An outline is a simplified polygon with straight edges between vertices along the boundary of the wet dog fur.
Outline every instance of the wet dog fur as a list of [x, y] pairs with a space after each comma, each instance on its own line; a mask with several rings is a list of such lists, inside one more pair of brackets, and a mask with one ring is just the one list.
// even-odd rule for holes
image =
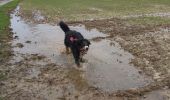
[[78, 66], [80, 66], [80, 62], [83, 62], [83, 57], [82, 59], [83, 55], [85, 55], [86, 54], [89, 48], [90, 43], [91, 45], [90, 41], [84, 38], [81, 33], [74, 30], [70, 30], [70, 29], [67, 24], [62, 21], [59, 23], [60, 28], [65, 32], [65, 36], [64, 43], [66, 47], [66, 51], [67, 53], [69, 52], [69, 48], [70, 48], [74, 58], [75, 62]]

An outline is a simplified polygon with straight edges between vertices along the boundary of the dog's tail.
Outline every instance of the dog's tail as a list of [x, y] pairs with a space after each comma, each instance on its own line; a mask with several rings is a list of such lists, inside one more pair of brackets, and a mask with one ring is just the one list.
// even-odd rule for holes
[[70, 31], [70, 29], [67, 24], [62, 21], [59, 22], [60, 27], [65, 33], [69, 31]]

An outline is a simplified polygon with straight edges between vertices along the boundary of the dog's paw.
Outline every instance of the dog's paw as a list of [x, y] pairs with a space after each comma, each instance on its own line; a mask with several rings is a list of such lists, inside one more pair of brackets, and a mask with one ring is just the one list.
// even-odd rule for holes
[[80, 62], [84, 63], [88, 61], [87, 60], [82, 58], [81, 57]]
[[81, 64], [76, 64], [76, 67], [79, 69], [83, 69], [83, 65]]
[[82, 65], [77, 66], [76, 64], [74, 67], [74, 68], [79, 71], [84, 72], [84, 69]]
[[81, 68], [82, 66], [80, 64], [76, 64], [77, 66], [77, 68]]
[[70, 54], [71, 53], [68, 47], [66, 47], [66, 54]]
[[79, 61], [75, 61], [75, 62], [78, 68], [80, 66], [80, 62]]
[[71, 52], [67, 51], [66, 52], [67, 55], [71, 54]]

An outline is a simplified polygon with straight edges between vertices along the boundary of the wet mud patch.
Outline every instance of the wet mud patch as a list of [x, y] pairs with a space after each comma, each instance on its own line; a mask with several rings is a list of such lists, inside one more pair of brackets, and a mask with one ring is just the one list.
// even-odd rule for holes
[[[169, 30], [170, 26], [169, 24], [143, 25], [133, 25], [126, 22], [126, 20], [119, 19], [113, 18], [114, 19], [100, 20], [86, 21], [80, 22], [82, 21], [76, 22], [70, 22], [70, 25], [74, 24], [76, 25], [81, 23], [82, 24], [89, 28], [94, 28], [94, 27], [103, 32], [109, 35], [109, 37], [108, 38], [119, 43], [123, 49], [124, 48], [127, 51], [134, 55], [134, 59], [132, 59], [131, 63], [135, 65], [135, 67], [137, 67], [142, 70], [140, 73], [144, 73], [150, 76], [152, 76], [155, 81], [155, 83], [151, 84], [150, 85], [140, 89], [136, 90], [128, 91], [127, 94], [132, 92], [132, 91], [138, 94], [143, 93], [157, 89], [161, 88], [165, 86], [169, 86], [169, 82], [168, 80], [170, 79], [169, 72], [169, 60], [170, 55], [169, 54], [170, 47], [169, 45], [170, 41]], [[99, 38], [99, 40], [102, 39], [107, 39], [105, 38]]]
[[[12, 98], [18, 97], [24, 98], [26, 94], [28, 97], [31, 96], [31, 99], [35, 99], [40, 98], [53, 100], [60, 99], [71, 99], [73, 100], [79, 98], [79, 99], [84, 98], [85, 100], [95, 98], [101, 98], [106, 99], [113, 98], [116, 96], [120, 96], [131, 97], [145, 93], [157, 88], [162, 87], [168, 84], [168, 81], [161, 81], [161, 80], [157, 83], [151, 84], [153, 81], [148, 77], [144, 74], [142, 65], [134, 63], [132, 59], [138, 59], [137, 63], [142, 61], [140, 57], [139, 53], [135, 54], [132, 48], [134, 48], [135, 44], [129, 45], [133, 43], [138, 43], [136, 39], [133, 39], [138, 35], [143, 35], [143, 33], [155, 30], [155, 28], [147, 27], [130, 26], [128, 27], [121, 22], [121, 21], [117, 19], [109, 21], [109, 20], [85, 22], [81, 23], [75, 23], [76, 26], [70, 26], [70, 28], [76, 30], [80, 32], [87, 38], [91, 40], [95, 40], [95, 38], [100, 38], [100, 41], [92, 41], [92, 45], [87, 55], [85, 56], [86, 62], [82, 64], [83, 68], [82, 67], [83, 71], [76, 70], [73, 66], [74, 66], [74, 62], [71, 54], [66, 56], [65, 52], [65, 48], [63, 44], [64, 34], [61, 29], [57, 25], [53, 26], [48, 24], [35, 24], [26, 22], [14, 13], [11, 19], [11, 27], [13, 28], [13, 32], [15, 32], [14, 37], [19, 37], [13, 40], [14, 52], [15, 55], [8, 70], [9, 72], [8, 79], [2, 89], [6, 89], [6, 91], [3, 91], [3, 97]], [[23, 44], [22, 48], [15, 47], [17, 43]], [[91, 28], [87, 30], [83, 24]], [[134, 67], [140, 67], [143, 70], [139, 70]], [[127, 52], [124, 49], [131, 52], [134, 56]], [[133, 62], [133, 65], [128, 63]], [[97, 29], [101, 30], [100, 33]], [[108, 34], [103, 34], [102, 32], [106, 33]], [[70, 23], [70, 25], [74, 23]], [[161, 40], [162, 38], [158, 39]]]
[[[0, 88], [1, 92], [0, 91], [1, 96], [8, 99], [9, 100], [20, 100], [35, 99], [33, 100], [46, 99], [55, 100], [61, 98], [65, 98], [69, 91], [68, 91], [64, 89], [70, 88], [67, 90], [72, 90], [74, 86], [69, 81], [69, 80], [66, 75], [67, 75], [67, 71], [61, 68], [57, 65], [53, 63], [52, 63], [45, 58], [41, 59], [40, 55], [33, 55], [25, 54], [21, 56], [26, 59], [22, 59], [18, 62], [13, 62], [8, 64], [8, 68], [6, 67], [8, 73], [7, 76], [8, 79], [2, 82], [2, 87]], [[46, 62], [45, 64], [43, 63], [43, 64], [40, 62]]]
[[[169, 35], [169, 29], [170, 25], [169, 24], [149, 25], [133, 25], [126, 22], [126, 20], [114, 18], [113, 19], [101, 20], [86, 21], [80, 22], [82, 21], [76, 22], [70, 22], [70, 25], [84, 24], [86, 27], [91, 28], [96, 28], [102, 32], [107, 34], [109, 35], [107, 38], [111, 39], [114, 41], [118, 42], [121, 46], [123, 48], [133, 54], [135, 58], [133, 60], [132, 58], [132, 63], [135, 64], [136, 67], [140, 67], [140, 69], [145, 70], [144, 72], [152, 76], [158, 71], [159, 73], [159, 71], [163, 72], [163, 73], [168, 71], [169, 69], [169, 62], [168, 64], [169, 57], [169, 53], [168, 53], [170, 49], [169, 42], [170, 42]], [[106, 38], [102, 38], [100, 37], [93, 40], [97, 40], [106, 39]], [[166, 75], [164, 74], [162, 78], [165, 76], [169, 76], [170, 75], [166, 73]], [[162, 64], [156, 64], [157, 61]], [[152, 67], [154, 66], [156, 68], [151, 68], [152, 65]], [[150, 68], [152, 69], [148, 69], [148, 67]], [[167, 67], [162, 67], [165, 66]], [[163, 63], [164, 61], [164, 65]]]
[[[106, 91], [125, 90], [130, 88], [141, 87], [147, 85], [149, 82], [149, 80], [144, 78], [139, 75], [138, 70], [133, 67], [134, 66], [129, 65], [130, 59], [134, 58], [132, 57], [131, 53], [126, 53], [122, 48], [118, 47], [116, 42], [104, 40], [104, 41], [97, 42], [92, 43], [92, 45], [86, 58], [89, 61], [83, 64], [82, 64], [86, 71], [85, 70], [85, 75], [87, 81], [89, 80], [89, 84], [94, 84], [99, 88]], [[74, 66], [74, 62], [72, 56], [73, 55], [67, 55], [63, 52], [65, 52], [63, 43], [64, 39], [64, 34], [60, 28], [59, 26], [53, 26], [46, 24], [32, 24], [27, 23], [18, 16], [15, 16], [15, 14], [12, 15], [11, 24], [11, 29], [12, 27], [14, 33], [16, 33], [14, 37], [17, 35], [19, 39], [14, 40], [13, 45], [20, 43], [24, 45], [22, 48], [14, 48], [14, 51], [23, 54], [38, 54], [46, 56], [49, 59], [54, 63], [58, 64], [58, 65], [70, 67], [70, 66]], [[84, 25], [79, 25], [77, 26], [70, 26], [71, 29], [81, 32], [84, 36], [84, 37], [88, 39], [92, 39], [96, 37], [107, 37], [108, 35], [102, 33], [94, 29], [87, 30]], [[34, 75], [35, 70], [30, 70], [32, 71]], [[28, 45], [27, 41], [31, 41]], [[119, 76], [119, 78], [116, 77]], [[73, 73], [76, 71], [72, 72]], [[76, 75], [71, 75], [74, 76]]]
[[[13, 46], [18, 48], [14, 48], [14, 51], [18, 53], [25, 54], [37, 54], [44, 55], [52, 60], [53, 62], [58, 63], [62, 65], [67, 63], [66, 60], [69, 62], [73, 62], [72, 60], [72, 56], [70, 55], [66, 55], [65, 53], [64, 38], [64, 34], [62, 30], [61, 30], [59, 26], [54, 26], [47, 24], [37, 24], [39, 25], [33, 24], [29, 24], [20, 19], [20, 17], [13, 15], [12, 14], [11, 24], [11, 28], [13, 28], [13, 32], [17, 34], [14, 34], [14, 37], [19, 37], [13, 41]], [[80, 32], [84, 35], [85, 38], [91, 39], [97, 36], [102, 37], [108, 36], [100, 32], [95, 29], [87, 30], [86, 31], [85, 26], [81, 25], [77, 26], [70, 26], [71, 29], [76, 30]], [[70, 63], [71, 65], [74, 63]], [[70, 60], [72, 61], [69, 61]]]

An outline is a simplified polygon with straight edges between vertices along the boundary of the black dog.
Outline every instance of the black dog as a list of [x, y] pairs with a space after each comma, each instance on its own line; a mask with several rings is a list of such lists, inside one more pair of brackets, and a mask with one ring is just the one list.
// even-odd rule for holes
[[76, 32], [78, 31], [70, 30], [70, 29], [67, 24], [65, 24], [62, 20], [59, 24], [61, 28], [65, 33], [65, 38], [64, 43], [66, 47], [66, 51], [68, 54], [69, 50], [70, 47], [75, 60], [75, 63], [79, 66], [81, 61], [82, 62], [83, 62], [83, 58], [82, 58], [84, 54], [86, 54], [89, 48], [90, 43], [91, 44], [89, 40], [85, 39], [84, 38], [81, 34], [82, 33]]

